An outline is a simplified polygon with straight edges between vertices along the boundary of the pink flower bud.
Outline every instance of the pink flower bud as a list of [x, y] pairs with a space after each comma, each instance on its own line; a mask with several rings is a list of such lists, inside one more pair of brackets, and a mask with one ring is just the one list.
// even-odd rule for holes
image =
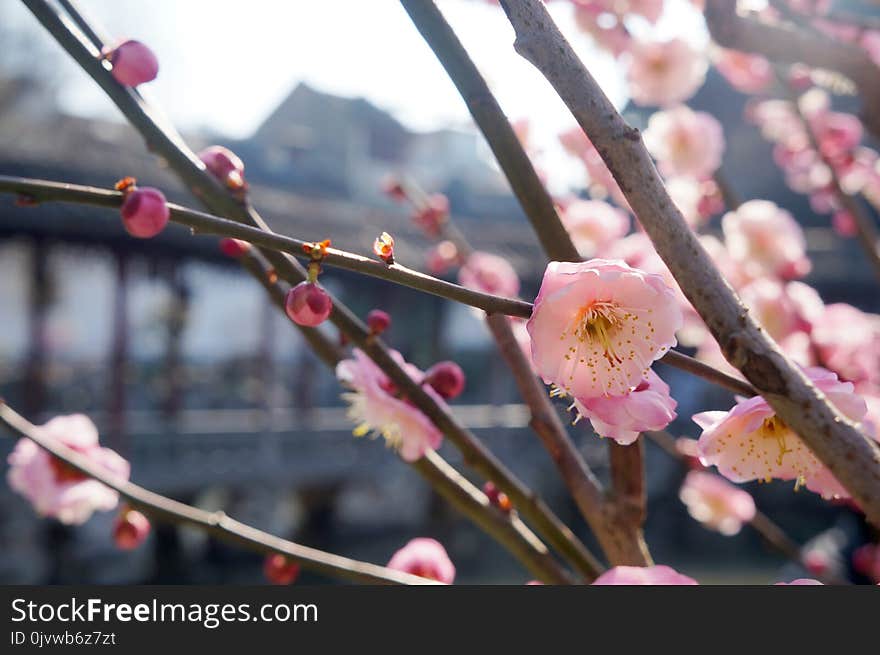
[[142, 544], [146, 539], [150, 531], [150, 524], [147, 518], [141, 513], [135, 510], [129, 509], [124, 511], [117, 517], [114, 525], [113, 536], [115, 542], [118, 547], [123, 550], [133, 550]]
[[289, 559], [282, 555], [277, 553], [268, 555], [265, 560], [263, 569], [265, 577], [273, 584], [282, 585], [288, 585], [293, 583], [298, 578], [300, 571], [300, 567], [298, 563]]
[[225, 255], [231, 258], [240, 258], [249, 252], [251, 247], [248, 242], [233, 238], [222, 238], [219, 245], [221, 252]]
[[382, 182], [382, 191], [393, 200], [400, 202], [405, 201], [408, 196], [405, 188], [401, 180], [396, 175], [388, 175]]
[[230, 150], [222, 146], [214, 145], [200, 151], [199, 157], [210, 173], [226, 186], [231, 189], [241, 189], [244, 185], [244, 164], [240, 158]]
[[374, 253], [382, 259], [386, 264], [390, 265], [394, 263], [394, 238], [388, 233], [383, 231], [379, 237], [374, 240], [373, 249]]
[[130, 235], [140, 238], [151, 238], [160, 233], [168, 223], [170, 214], [165, 197], [158, 189], [147, 187], [135, 189], [128, 192], [120, 209], [124, 227]]
[[299, 325], [314, 327], [326, 320], [332, 310], [332, 302], [328, 294], [317, 284], [310, 282], [302, 282], [288, 291], [285, 302], [285, 309], [288, 316]]
[[157, 77], [159, 66], [158, 61], [151, 49], [141, 42], [134, 40], [127, 40], [117, 46], [107, 56], [112, 65], [112, 76], [121, 84], [132, 87], [151, 81]]
[[415, 223], [420, 227], [430, 236], [436, 236], [440, 234], [440, 229], [443, 223], [447, 220], [449, 213], [449, 202], [446, 196], [438, 193], [429, 196], [425, 205], [414, 212], [412, 218]]
[[367, 314], [367, 323], [371, 333], [377, 335], [382, 333], [390, 327], [391, 322], [391, 318], [389, 314], [379, 309], [374, 309]]
[[447, 400], [457, 398], [462, 392], [465, 385], [465, 375], [461, 368], [455, 363], [451, 361], [444, 361], [436, 364], [427, 370], [425, 375], [424, 382], [428, 384], [442, 397]]

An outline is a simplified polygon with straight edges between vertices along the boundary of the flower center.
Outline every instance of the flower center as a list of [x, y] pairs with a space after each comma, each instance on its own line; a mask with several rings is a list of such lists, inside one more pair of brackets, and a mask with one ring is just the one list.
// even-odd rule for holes
[[760, 436], [766, 439], [772, 439], [776, 440], [779, 448], [779, 453], [777, 459], [777, 465], [781, 466], [784, 455], [793, 452], [786, 445], [786, 437], [789, 431], [788, 427], [778, 416], [774, 415], [763, 420], [761, 428], [759, 430]]
[[604, 301], [598, 301], [581, 308], [576, 316], [575, 321], [574, 335], [580, 343], [590, 343], [600, 346], [606, 359], [613, 364], [620, 364], [624, 360], [615, 350], [613, 340], [619, 327], [627, 316], [621, 317], [617, 306], [610, 302]]

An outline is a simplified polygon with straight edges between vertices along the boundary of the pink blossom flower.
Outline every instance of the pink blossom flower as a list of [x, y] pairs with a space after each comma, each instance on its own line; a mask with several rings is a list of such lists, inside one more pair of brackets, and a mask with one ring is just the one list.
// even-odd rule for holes
[[707, 61], [704, 55], [693, 49], [686, 41], [677, 38], [664, 42], [635, 41], [630, 50], [632, 58], [627, 72], [627, 76], [631, 97], [637, 105], [669, 106], [688, 100], [704, 82], [707, 68]]
[[414, 538], [403, 547], [394, 553], [387, 565], [388, 568], [437, 581], [446, 584], [450, 584], [454, 581], [456, 570], [445, 549], [438, 541], [430, 538]]
[[866, 313], [846, 303], [835, 303], [826, 306], [822, 315], [814, 324], [811, 336], [822, 360], [827, 367], [835, 371], [843, 378], [858, 384], [866, 383], [875, 384], [880, 376], [880, 317]]
[[574, 244], [583, 257], [592, 257], [603, 248], [615, 240], [626, 235], [630, 225], [630, 220], [627, 214], [605, 202], [596, 200], [576, 200], [567, 204], [561, 213], [560, 217]]
[[677, 403], [670, 395], [668, 386], [653, 370], [649, 370], [647, 375], [632, 391], [620, 396], [599, 396], [591, 398], [575, 398], [573, 406], [578, 414], [577, 419], [588, 418], [598, 436], [614, 439], [618, 444], [625, 445], [633, 443], [643, 431], [664, 429], [676, 416], [675, 410]]
[[[785, 480], [796, 480], [798, 485], [805, 484], [812, 490], [824, 495], [829, 481], [824, 479], [823, 466], [797, 435], [775, 413], [768, 403], [760, 396], [739, 400], [729, 412], [710, 411], [695, 415], [693, 419], [702, 429], [699, 446], [702, 461], [705, 466], [715, 465], [720, 473], [733, 482], [776, 479]], [[814, 384], [841, 413], [857, 423], [862, 421], [867, 411], [866, 402], [855, 394], [852, 383], [839, 381], [834, 372], [814, 366], [804, 371]]]
[[592, 584], [597, 585], [653, 586], [675, 586], [698, 585], [697, 581], [676, 571], [668, 566], [660, 565], [646, 567], [624, 566], [617, 566], [608, 570], [597, 578]]
[[[54, 517], [64, 524], [81, 524], [88, 520], [94, 511], [109, 511], [116, 507], [118, 500], [117, 492], [82, 474], [54, 457], [31, 441], [23, 438], [19, 440], [8, 459], [10, 467], [7, 478], [11, 488], [29, 500], [41, 516]], [[129, 463], [115, 452], [100, 446], [97, 428], [87, 416], [77, 414], [56, 417], [36, 429], [40, 435], [77, 451], [114, 478], [122, 482], [127, 481], [130, 473]]]
[[520, 287], [520, 282], [516, 271], [506, 259], [486, 252], [476, 251], [470, 255], [459, 271], [459, 281], [463, 286], [490, 294], [508, 297], [517, 297]]
[[551, 262], [546, 269], [532, 315], [527, 325], [532, 342], [532, 360], [545, 382], [556, 386], [575, 398], [592, 398], [604, 395], [624, 395], [638, 385], [648, 373], [650, 365], [676, 343], [675, 332], [682, 324], [682, 317], [673, 292], [659, 275], [645, 273], [620, 261], [595, 259], [587, 262], [573, 263]]
[[749, 493], [732, 485], [720, 476], [708, 472], [692, 470], [688, 472], [678, 496], [687, 507], [690, 515], [696, 520], [726, 536], [731, 536], [739, 533], [743, 524], [749, 522], [754, 518], [756, 510], [754, 501]]
[[703, 180], [687, 176], [674, 176], [666, 179], [666, 188], [673, 202], [691, 228], [696, 228], [706, 223], [711, 217], [724, 209], [724, 205], [719, 189], [713, 180], [709, 179]]
[[752, 315], [775, 341], [781, 342], [796, 332], [809, 332], [815, 322], [819, 321], [825, 310], [822, 300], [814, 289], [800, 282], [783, 283], [773, 278], [760, 278], [751, 282], [739, 290], [740, 297]]
[[690, 176], [699, 178], [710, 177], [720, 166], [725, 145], [723, 131], [720, 123], [707, 112], [695, 112], [686, 106], [682, 105], [672, 109], [655, 112], [650, 118], [644, 134], [645, 145], [658, 162], [661, 172], [667, 176], [679, 175]]
[[[355, 436], [371, 434], [384, 437], [388, 446], [397, 449], [404, 460], [412, 462], [418, 460], [429, 450], [438, 449], [442, 440], [442, 434], [426, 416], [404, 398], [399, 397], [395, 386], [378, 366], [361, 350], [353, 349], [353, 359], [342, 360], [337, 366], [336, 374], [341, 383], [348, 387], [351, 391], [343, 394], [343, 398], [349, 403], [348, 417], [356, 423]], [[424, 376], [418, 368], [404, 361], [399, 352], [391, 351], [391, 356], [407, 373], [412, 379], [421, 382]], [[423, 389], [439, 404], [445, 407], [444, 400], [427, 384]]]
[[435, 245], [426, 256], [427, 267], [430, 272], [435, 275], [441, 275], [446, 273], [451, 268], [459, 263], [460, 257], [457, 247], [454, 242], [448, 240], [444, 240]]
[[756, 278], [765, 275], [776, 275], [785, 279], [799, 278], [809, 272], [811, 265], [805, 254], [806, 242], [802, 228], [788, 212], [770, 201], [751, 200], [742, 204], [736, 211], [725, 214], [722, 224], [726, 244], [731, 256], [749, 277]]
[[742, 92], [748, 94], [757, 93], [766, 89], [773, 80], [774, 75], [772, 67], [767, 59], [760, 56], [729, 49], [721, 49], [714, 63], [717, 69], [733, 87]]

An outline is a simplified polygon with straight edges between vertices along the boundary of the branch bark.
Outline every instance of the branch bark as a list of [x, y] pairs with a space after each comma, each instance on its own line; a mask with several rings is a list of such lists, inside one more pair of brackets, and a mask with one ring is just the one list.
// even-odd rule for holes
[[670, 198], [638, 132], [622, 119], [555, 25], [544, 6], [538, 0], [500, 0], [516, 33], [515, 49], [542, 72], [566, 104], [607, 165], [664, 262], [721, 347], [726, 359], [743, 373], [787, 425], [791, 427], [850, 492], [872, 522], [880, 526], [880, 448], [859, 431], [854, 424], [836, 410], [758, 326], [718, 271]]

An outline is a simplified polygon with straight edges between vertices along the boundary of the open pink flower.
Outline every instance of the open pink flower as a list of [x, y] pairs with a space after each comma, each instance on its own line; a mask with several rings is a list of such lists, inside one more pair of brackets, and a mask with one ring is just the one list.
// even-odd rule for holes
[[763, 57], [735, 50], [721, 49], [714, 63], [717, 69], [733, 87], [742, 92], [748, 94], [757, 93], [767, 88], [773, 80], [774, 75], [772, 67], [768, 60]]
[[743, 524], [749, 522], [754, 518], [756, 511], [754, 500], [749, 493], [736, 487], [714, 473], [693, 470], [688, 473], [680, 490], [679, 497], [686, 506], [690, 515], [696, 520], [726, 536], [731, 536], [739, 533]]
[[722, 227], [725, 237], [725, 241], [731, 256], [751, 278], [755, 278], [769, 274], [788, 279], [803, 277], [810, 269], [810, 263], [805, 254], [806, 244], [803, 230], [790, 213], [770, 201], [760, 200], [751, 200], [742, 204], [736, 211], [727, 213], [722, 220]]
[[403, 547], [394, 553], [388, 564], [388, 568], [437, 581], [446, 584], [450, 584], [454, 581], [456, 570], [445, 549], [438, 541], [430, 538], [414, 538]]
[[567, 204], [560, 214], [561, 219], [575, 246], [583, 257], [591, 257], [595, 255], [603, 248], [617, 239], [626, 235], [630, 225], [630, 220], [627, 214], [605, 202], [596, 200], [576, 200]]
[[[337, 366], [336, 374], [340, 382], [352, 390], [342, 395], [349, 404], [348, 417], [356, 423], [354, 433], [356, 437], [371, 434], [384, 437], [389, 446], [398, 450], [405, 461], [416, 461], [428, 451], [437, 449], [442, 441], [442, 434], [423, 413], [404, 399], [398, 396], [397, 389], [380, 368], [361, 350], [353, 349], [353, 359], [342, 360]], [[396, 351], [391, 351], [391, 356], [414, 380], [421, 381], [425, 375], [416, 367], [404, 361], [403, 357]], [[425, 384], [424, 389], [439, 405], [446, 406], [441, 397], [429, 386]]]
[[574, 398], [574, 407], [578, 414], [578, 418], [588, 418], [598, 436], [614, 439], [620, 445], [632, 444], [643, 430], [663, 430], [676, 416], [675, 410], [677, 403], [669, 394], [669, 387], [653, 370], [649, 370], [647, 375], [632, 391], [620, 396], [600, 396], [592, 398]]
[[[801, 440], [775, 413], [768, 403], [760, 396], [739, 400], [729, 412], [711, 411], [698, 414], [692, 418], [703, 430], [699, 440], [699, 448], [703, 465], [716, 465], [719, 472], [733, 482], [776, 479], [794, 480], [823, 495], [829, 495], [827, 485], [836, 484], [833, 478], [827, 481], [825, 468]], [[804, 370], [812, 382], [841, 413], [857, 423], [862, 421], [867, 411], [866, 402], [855, 394], [852, 383], [839, 381], [834, 373], [823, 368], [813, 367]]]
[[692, 48], [686, 41], [677, 38], [664, 42], [636, 41], [630, 49], [632, 58], [627, 74], [631, 97], [637, 105], [669, 106], [688, 100], [704, 82], [708, 65], [705, 56]]
[[515, 297], [519, 294], [520, 282], [517, 273], [510, 263], [504, 258], [486, 252], [478, 251], [471, 254], [459, 271], [459, 281], [463, 286], [490, 294], [508, 297]]
[[654, 586], [685, 586], [698, 585], [697, 581], [676, 571], [669, 566], [661, 565], [649, 566], [651, 567], [617, 566], [610, 569], [598, 577], [592, 584], [597, 585]]
[[[8, 459], [10, 467], [7, 478], [11, 488], [28, 499], [38, 514], [56, 518], [64, 524], [81, 524], [88, 520], [94, 511], [110, 511], [118, 504], [118, 493], [99, 482], [87, 477], [54, 457], [31, 441], [23, 438], [19, 440]], [[42, 436], [62, 444], [89, 458], [94, 464], [121, 481], [127, 481], [130, 473], [129, 463], [115, 452], [100, 446], [97, 428], [88, 417], [79, 414], [56, 417], [36, 429]]]
[[672, 109], [655, 112], [650, 118], [644, 134], [645, 145], [657, 162], [662, 173], [668, 176], [681, 175], [699, 178], [710, 177], [720, 166], [725, 145], [723, 130], [717, 119], [705, 112], [695, 112], [686, 106], [682, 105]]
[[575, 398], [623, 395], [637, 386], [648, 373], [650, 365], [676, 343], [675, 333], [682, 323], [682, 317], [673, 292], [659, 275], [645, 273], [620, 261], [595, 259], [577, 263], [551, 262], [546, 269], [532, 315], [527, 325], [532, 342], [532, 360], [542, 378]]
[[876, 384], [880, 376], [880, 316], [868, 314], [846, 303], [835, 303], [826, 306], [822, 315], [814, 324], [812, 338], [822, 360], [827, 367], [835, 371], [843, 378], [860, 385], [865, 383]]

